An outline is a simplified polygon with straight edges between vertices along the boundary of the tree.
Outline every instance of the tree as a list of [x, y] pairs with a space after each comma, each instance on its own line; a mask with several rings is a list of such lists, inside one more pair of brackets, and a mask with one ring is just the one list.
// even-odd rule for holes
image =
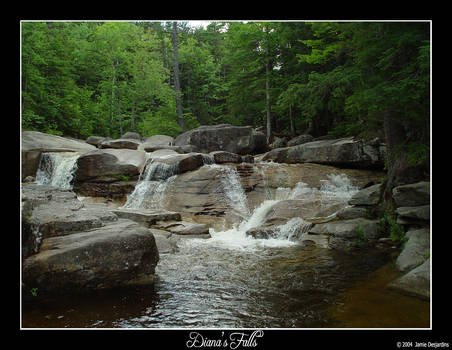
[[177, 28], [177, 22], [173, 22], [173, 30], [172, 34], [173, 42], [174, 62], [173, 60], [174, 66], [174, 87], [176, 98], [177, 117], [178, 123], [182, 130], [182, 131], [186, 131], [186, 129], [182, 115], [181, 97], [179, 77], [179, 66], [178, 51]]

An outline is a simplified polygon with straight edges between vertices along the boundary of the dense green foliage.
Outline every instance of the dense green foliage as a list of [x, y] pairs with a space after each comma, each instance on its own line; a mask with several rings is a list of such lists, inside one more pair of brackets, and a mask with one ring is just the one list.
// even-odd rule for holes
[[[179, 71], [184, 122], [188, 129], [201, 125], [228, 123], [239, 125], [265, 126], [267, 116], [271, 115], [272, 129], [277, 135], [309, 133], [315, 136], [330, 134], [342, 136], [384, 137], [382, 114], [389, 112], [405, 130], [406, 142], [402, 148], [410, 153], [413, 162], [423, 161], [429, 151], [430, 99], [430, 41], [429, 22], [312, 22], [250, 22], [212, 23], [206, 28], [192, 28], [183, 22], [178, 24]], [[92, 135], [117, 137], [128, 131], [138, 131], [144, 136], [155, 134], [177, 135], [182, 131], [177, 123], [172, 60], [171, 22], [48, 22], [22, 22], [22, 128], [82, 138]]]

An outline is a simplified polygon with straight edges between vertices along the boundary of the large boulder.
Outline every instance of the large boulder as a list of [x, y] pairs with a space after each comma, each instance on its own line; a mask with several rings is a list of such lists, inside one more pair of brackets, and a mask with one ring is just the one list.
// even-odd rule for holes
[[304, 135], [300, 135], [294, 138], [293, 138], [287, 142], [287, 146], [293, 146], [300, 145], [305, 143], [310, 142], [314, 140], [314, 137], [311, 135], [306, 134]]
[[161, 163], [168, 165], [172, 171], [168, 172], [169, 176], [195, 170], [204, 165], [204, 159], [202, 154], [198, 153], [179, 154], [174, 151], [170, 150], [158, 150], [160, 151], [155, 151], [150, 154], [150, 159], [146, 162], [146, 167], [153, 163], [156, 164]]
[[152, 135], [154, 136], [147, 137], [143, 142], [149, 145], [160, 146], [172, 146], [174, 142], [174, 138], [170, 136], [164, 135]]
[[121, 139], [131, 139], [136, 140], [141, 142], [141, 138], [142, 139], [140, 134], [136, 132], [127, 132], [121, 136]]
[[103, 149], [86, 153], [77, 159], [77, 169], [75, 173], [74, 191], [83, 196], [106, 197], [118, 200], [124, 199], [126, 195], [133, 191], [138, 178], [144, 167], [146, 159], [146, 153], [143, 151], [124, 149]]
[[310, 234], [329, 235], [329, 248], [341, 250], [346, 250], [352, 247], [364, 245], [377, 239], [380, 235], [379, 224], [377, 220], [370, 220], [363, 218], [357, 218], [355, 219], [332, 221], [314, 225], [309, 231]]
[[104, 148], [121, 149], [126, 149], [137, 150], [141, 143], [141, 141], [134, 139], [128, 139], [123, 138], [119, 139], [113, 139], [105, 140], [100, 143], [99, 148], [106, 149]]
[[125, 149], [104, 149], [102, 150], [97, 150], [86, 153], [79, 157], [77, 161], [77, 169], [75, 175], [76, 181], [85, 181], [89, 179], [99, 178], [117, 175], [126, 175], [128, 176], [139, 175], [143, 169], [146, 159], [146, 155], [144, 151], [140, 151]]
[[384, 153], [380, 144], [376, 140], [366, 143], [360, 140], [357, 140], [352, 137], [330, 140], [322, 140], [304, 143], [299, 145], [271, 150], [261, 159], [264, 161], [269, 161], [292, 164], [297, 163], [314, 163], [353, 168], [382, 168], [384, 161]]
[[194, 147], [195, 152], [207, 153], [220, 150], [242, 155], [259, 153], [265, 151], [267, 147], [266, 138], [264, 134], [256, 131], [250, 126], [233, 126], [229, 124], [221, 124], [223, 125], [205, 126], [201, 126], [195, 129], [186, 132], [180, 135], [175, 139], [174, 144], [178, 146], [190, 145]]
[[430, 182], [417, 182], [417, 183], [405, 185], [398, 186], [393, 188], [393, 198], [397, 207], [406, 207], [421, 206], [426, 205], [430, 203]]
[[406, 237], [408, 240], [405, 245], [403, 250], [396, 260], [396, 265], [398, 269], [404, 272], [408, 271], [422, 264], [428, 257], [430, 253], [430, 229], [419, 229], [417, 230], [411, 230], [406, 233]]
[[153, 284], [155, 267], [159, 259], [159, 255], [153, 234], [146, 228], [132, 221], [121, 219], [102, 227], [65, 236], [48, 238], [43, 240], [40, 252], [25, 259], [23, 263], [22, 282], [25, 288], [37, 288], [40, 298], [50, 294], [72, 294], [119, 287]]
[[22, 179], [24, 179], [28, 176], [35, 176], [39, 164], [41, 153], [46, 152], [86, 152], [97, 149], [96, 147], [85, 142], [55, 135], [47, 134], [35, 131], [23, 131], [22, 134]]

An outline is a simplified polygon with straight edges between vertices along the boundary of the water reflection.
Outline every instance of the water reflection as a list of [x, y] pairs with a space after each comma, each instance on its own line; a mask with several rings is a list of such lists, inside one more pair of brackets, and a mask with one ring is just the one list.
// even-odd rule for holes
[[131, 291], [116, 291], [75, 298], [63, 298], [51, 300], [39, 305], [26, 305], [23, 317], [23, 327], [133, 327], [146, 328], [187, 327], [191, 328], [202, 327], [225, 328], [233, 327], [252, 328], [290, 328], [329, 327], [333, 322], [326, 309], [339, 301], [338, 294], [353, 283], [360, 280], [387, 261], [386, 257], [377, 253], [350, 254], [317, 248], [296, 246], [246, 251], [240, 251], [220, 248], [206, 249], [201, 245], [197, 247], [193, 242], [182, 247], [177, 254], [163, 255], [156, 272], [159, 276], [154, 288]]

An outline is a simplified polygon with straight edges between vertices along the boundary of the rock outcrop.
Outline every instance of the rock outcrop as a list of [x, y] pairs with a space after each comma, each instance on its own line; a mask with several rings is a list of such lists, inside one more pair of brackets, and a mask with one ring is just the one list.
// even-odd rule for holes
[[233, 126], [229, 124], [223, 124], [211, 126], [201, 126], [195, 129], [186, 132], [175, 138], [174, 145], [181, 146], [191, 145], [194, 152], [208, 153], [214, 151], [225, 151], [242, 155], [261, 153], [265, 151], [267, 147], [265, 135], [248, 126]]
[[383, 168], [385, 153], [385, 147], [376, 140], [369, 142], [365, 142], [349, 137], [339, 139], [314, 141], [283, 148], [274, 149], [265, 154], [262, 159], [264, 161], [269, 161], [292, 164], [299, 163], [315, 163], [350, 168]]

